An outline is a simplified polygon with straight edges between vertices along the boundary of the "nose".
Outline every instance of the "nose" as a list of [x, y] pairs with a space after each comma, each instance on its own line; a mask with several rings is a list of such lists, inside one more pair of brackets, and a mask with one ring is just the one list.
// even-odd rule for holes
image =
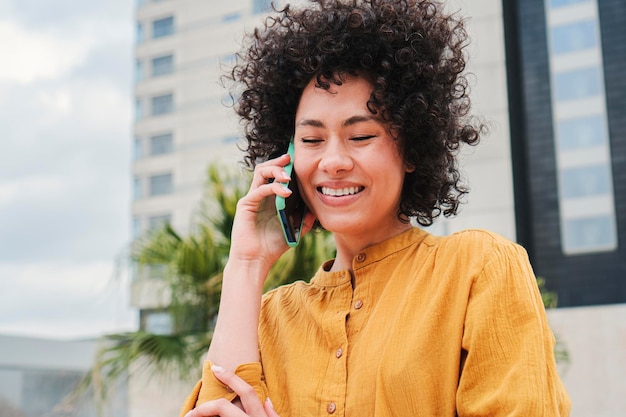
[[354, 162], [347, 146], [341, 140], [329, 140], [319, 161], [318, 168], [323, 171], [331, 175], [338, 175], [344, 172], [349, 171], [354, 167]]

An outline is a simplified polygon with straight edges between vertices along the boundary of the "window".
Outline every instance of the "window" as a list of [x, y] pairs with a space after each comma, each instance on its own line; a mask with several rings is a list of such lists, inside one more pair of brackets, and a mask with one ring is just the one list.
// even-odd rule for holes
[[149, 230], [153, 230], [161, 228], [166, 224], [170, 224], [171, 222], [171, 215], [169, 214], [164, 214], [166, 215], [161, 215], [153, 216], [149, 217], [148, 222], [148, 224]]
[[174, 70], [174, 64], [173, 55], [169, 55], [161, 56], [152, 59], [152, 76], [155, 77], [166, 75], [172, 73]]
[[135, 138], [134, 141], [134, 150], [133, 154], [134, 160], [142, 159], [143, 155], [143, 142], [141, 138]]
[[554, 75], [554, 88], [557, 101], [563, 101], [581, 99], [596, 96], [600, 94], [602, 89], [600, 72], [598, 67], [589, 67], [591, 68], [578, 69], [565, 72], [561, 72]]
[[559, 150], [564, 151], [574, 150], [601, 146], [606, 146], [608, 137], [603, 117], [596, 115], [560, 121], [557, 126], [558, 134], [558, 138]]
[[173, 112], [174, 107], [173, 102], [173, 94], [168, 94], [152, 97], [151, 101], [152, 115], [154, 116], [158, 115], [167, 114]]
[[223, 22], [232, 22], [241, 19], [241, 13], [239, 12], [235, 12], [223, 16], [222, 19]]
[[257, 14], [269, 12], [271, 11], [271, 0], [253, 0], [253, 13]]
[[591, 20], [586, 20], [565, 25], [553, 27], [552, 32], [553, 52], [556, 54], [568, 53], [592, 48], [598, 45], [596, 21]]
[[589, 2], [589, 0], [550, 0], [550, 5], [552, 8], [556, 8], [570, 5]]
[[611, 249], [615, 247], [615, 227], [612, 216], [603, 216], [573, 219], [566, 221], [564, 225], [564, 234], [565, 244], [571, 252], [584, 252], [595, 251], [605, 249]]
[[171, 16], [166, 18], [160, 19], [153, 22], [153, 30], [152, 32], [153, 38], [159, 38], [169, 36], [174, 33], [174, 18]]
[[136, 238], [140, 236], [142, 232], [142, 225], [141, 218], [137, 216], [134, 216], [132, 220], [132, 238]]
[[138, 82], [142, 81], [144, 79], [144, 75], [143, 62], [139, 60], [136, 61], [135, 70], [135, 81]]
[[140, 120], [143, 119], [144, 116], [143, 111], [143, 104], [141, 99], [140, 98], [136, 98], [135, 101], [135, 118], [136, 120]]
[[[546, 5], [546, 16], [549, 53], [555, 150], [559, 205], [559, 214], [562, 250], [564, 254], [573, 255], [617, 249], [617, 234], [610, 147], [607, 117], [603, 64], [597, 0], [550, 0]], [[570, 55], [583, 50], [584, 54]], [[585, 7], [575, 7], [579, 4]]]
[[142, 329], [149, 333], [164, 335], [171, 334], [173, 329], [172, 319], [169, 313], [163, 310], [141, 310], [140, 314], [141, 320], [140, 320]]
[[170, 132], [165, 134], [158, 135], [150, 137], [150, 155], [157, 155], [169, 153], [173, 152], [173, 136]]
[[136, 30], [136, 42], [137, 44], [141, 44], [143, 43], [145, 39], [143, 38], [145, 37], [144, 33], [144, 29], [142, 23], [137, 23]]
[[591, 166], [585, 166], [561, 170], [562, 179], [561, 183], [562, 187], [562, 195], [566, 198], [576, 198], [600, 195], [604, 195], [612, 191], [610, 188], [611, 186], [610, 172], [608, 170], [606, 165], [595, 165]]
[[150, 177], [150, 195], [153, 196], [171, 194], [173, 191], [172, 173], [157, 175]]
[[143, 197], [142, 188], [142, 182], [140, 177], [135, 176], [133, 180], [133, 198], [136, 200], [140, 199]]

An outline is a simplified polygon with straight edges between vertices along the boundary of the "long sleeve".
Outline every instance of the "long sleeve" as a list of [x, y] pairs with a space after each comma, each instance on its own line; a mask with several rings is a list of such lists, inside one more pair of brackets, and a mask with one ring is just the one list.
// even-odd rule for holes
[[457, 395], [458, 416], [568, 416], [571, 404], [557, 373], [554, 355], [554, 336], [549, 327], [534, 275], [525, 252], [521, 247], [509, 243], [496, 245], [482, 272], [473, 282], [470, 293], [462, 342], [464, 357]]
[[[191, 393], [184, 402], [180, 414], [181, 417], [201, 403], [220, 398], [224, 398], [230, 401], [236, 399], [236, 394], [216, 378], [211, 369], [212, 363], [209, 361], [205, 361], [203, 367], [201, 380], [195, 386]], [[235, 373], [254, 388], [261, 402], [265, 401], [268, 396], [268, 392], [264, 380], [261, 363], [249, 363], [240, 365], [236, 368]]]

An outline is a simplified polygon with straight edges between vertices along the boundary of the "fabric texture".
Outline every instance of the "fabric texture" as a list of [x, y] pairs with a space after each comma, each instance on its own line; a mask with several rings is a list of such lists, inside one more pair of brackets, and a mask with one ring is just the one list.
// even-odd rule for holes
[[[298, 282], [264, 294], [259, 329], [260, 364], [243, 364], [236, 372], [254, 387], [262, 402], [268, 394], [281, 417], [326, 416], [451, 416], [568, 416], [571, 403], [558, 375], [553, 351], [555, 343], [527, 255], [523, 248], [492, 233], [476, 230], [465, 231], [446, 237], [435, 237], [416, 227], [384, 242], [367, 248], [353, 259], [353, 271], [327, 272], [333, 261], [323, 264], [310, 283]], [[202, 379], [185, 403], [181, 416], [201, 402], [221, 397], [233, 400], [233, 394], [213, 377], [210, 367], [205, 366]]]

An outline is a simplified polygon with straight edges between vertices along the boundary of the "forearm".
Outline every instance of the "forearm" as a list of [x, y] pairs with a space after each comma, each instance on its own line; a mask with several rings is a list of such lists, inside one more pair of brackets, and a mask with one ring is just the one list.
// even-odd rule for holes
[[207, 355], [207, 359], [232, 372], [239, 364], [259, 361], [258, 344], [258, 327], [263, 283], [269, 270], [266, 265], [256, 262], [233, 262], [229, 261], [224, 270], [221, 298], [217, 321], [212, 341]]

